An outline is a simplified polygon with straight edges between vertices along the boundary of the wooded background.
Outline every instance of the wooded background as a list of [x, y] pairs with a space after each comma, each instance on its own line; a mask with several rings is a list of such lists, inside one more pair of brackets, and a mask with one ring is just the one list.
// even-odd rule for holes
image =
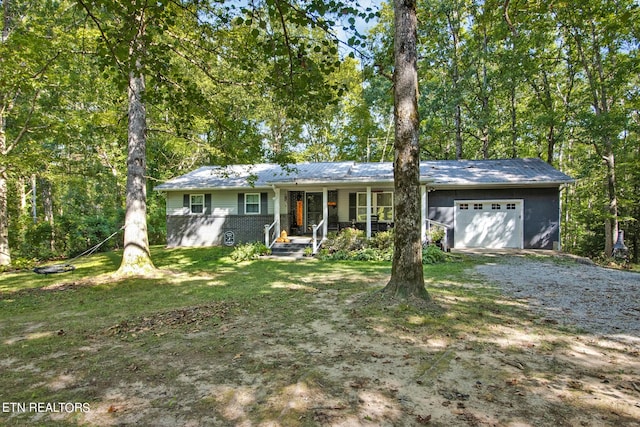
[[[150, 190], [156, 184], [205, 164], [347, 160], [372, 161], [393, 160], [393, 6], [385, 2], [374, 8], [341, 2], [264, 0], [249, 2], [187, 0], [2, 0], [0, 59], [0, 264], [22, 265], [27, 260], [74, 256], [104, 239], [123, 225], [127, 178], [128, 76], [142, 69], [146, 78], [142, 97], [146, 111], [147, 222], [150, 244], [165, 243], [165, 212], [163, 196]], [[578, 180], [563, 191], [563, 250], [596, 258], [609, 251], [618, 229], [623, 230], [634, 261], [638, 262], [640, 199], [640, 155], [638, 99], [640, 20], [637, 1], [536, 1], [422, 0], [417, 3], [419, 36], [420, 142], [422, 159], [463, 159], [539, 157]], [[107, 249], [123, 244], [121, 236], [107, 243]], [[142, 43], [140, 50], [132, 49], [132, 39]]]

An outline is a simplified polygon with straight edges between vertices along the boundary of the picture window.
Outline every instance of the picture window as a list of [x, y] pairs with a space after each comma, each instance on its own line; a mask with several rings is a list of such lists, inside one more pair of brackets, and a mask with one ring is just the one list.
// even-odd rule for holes
[[[376, 193], [372, 193], [371, 202], [371, 215], [377, 215], [380, 222], [392, 222], [394, 217], [393, 206], [393, 192], [378, 192]], [[367, 213], [366, 210], [367, 207], [366, 202], [366, 193], [357, 193], [357, 216], [358, 222], [365, 222]]]

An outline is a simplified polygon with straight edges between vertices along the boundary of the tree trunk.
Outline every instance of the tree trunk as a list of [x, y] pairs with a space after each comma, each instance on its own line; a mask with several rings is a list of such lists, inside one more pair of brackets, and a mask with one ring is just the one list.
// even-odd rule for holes
[[452, 72], [452, 87], [455, 98], [454, 115], [455, 139], [455, 152], [456, 160], [463, 159], [462, 117], [462, 110], [460, 92], [460, 81], [459, 62], [458, 58], [459, 54], [459, 39], [460, 25], [459, 12], [456, 8], [452, 8], [451, 12], [447, 14], [447, 19], [450, 32], [452, 39], [453, 49], [451, 58], [452, 62], [451, 72]]
[[142, 275], [150, 273], [155, 269], [151, 259], [149, 247], [146, 214], [147, 210], [146, 201], [146, 110], [144, 102], [145, 82], [142, 70], [142, 57], [144, 50], [142, 39], [144, 32], [144, 17], [141, 12], [137, 18], [140, 22], [138, 36], [131, 42], [130, 57], [136, 63], [129, 75], [128, 100], [129, 104], [128, 117], [128, 146], [127, 169], [126, 204], [123, 259], [117, 274], [121, 275]]
[[41, 178], [40, 182], [40, 186], [42, 190], [42, 199], [44, 219], [47, 222], [51, 225], [50, 246], [51, 251], [55, 253], [55, 240], [54, 217], [53, 200], [52, 189], [52, 185], [50, 181], [45, 178]]
[[618, 230], [618, 214], [617, 197], [615, 171], [615, 157], [611, 143], [607, 141], [605, 145], [607, 148], [607, 154], [603, 157], [607, 168], [607, 191], [608, 201], [607, 212], [608, 214], [605, 220], [605, 252], [606, 256], [611, 257], [613, 252], [613, 246], [617, 238]]
[[[7, 196], [8, 194], [6, 168], [0, 166], [0, 265], [5, 266], [11, 264], [8, 233], [8, 211]], [[2, 141], [4, 135], [1, 128], [0, 130], [0, 145], [4, 145]]]
[[154, 268], [150, 255], [148, 239], [146, 215], [146, 112], [142, 98], [144, 90], [144, 77], [131, 71], [129, 81], [129, 109], [127, 174], [126, 197], [126, 204], [123, 258], [118, 273], [125, 275], [136, 275], [150, 273]]
[[420, 166], [418, 133], [419, 129], [418, 99], [417, 50], [417, 25], [415, 0], [394, 0], [395, 25], [394, 58], [395, 63], [394, 82], [395, 155], [394, 174], [395, 246], [391, 277], [383, 292], [393, 296], [405, 298], [414, 297], [429, 299], [424, 283], [422, 258], [421, 219], [421, 198], [419, 186], [419, 178]]
[[[7, 198], [8, 194], [7, 179], [7, 172], [6, 167], [2, 165], [0, 168], [0, 266], [9, 265], [11, 261], [9, 245], [8, 232], [9, 227]], [[8, 109], [8, 105], [4, 104], [0, 106], [0, 155], [4, 157], [8, 154], [8, 148], [6, 137], [6, 114]], [[0, 38], [0, 42], [4, 43], [8, 37], [10, 25], [10, 17], [9, 0], [3, 1], [3, 29]]]

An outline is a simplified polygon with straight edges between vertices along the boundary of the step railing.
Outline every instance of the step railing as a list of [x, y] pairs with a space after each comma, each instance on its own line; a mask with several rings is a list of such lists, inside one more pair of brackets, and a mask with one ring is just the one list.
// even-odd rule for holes
[[278, 236], [277, 235], [275, 227], [277, 222], [278, 221], [275, 221], [271, 224], [265, 224], [264, 227], [264, 242], [266, 247], [270, 248], [274, 245]]
[[[326, 235], [324, 226], [325, 218], [318, 224], [312, 224], [312, 252], [315, 256], [322, 243], [326, 239]], [[317, 232], [318, 232], [318, 228], [322, 228], [321, 229], [322, 234], [320, 239], [318, 239]]]

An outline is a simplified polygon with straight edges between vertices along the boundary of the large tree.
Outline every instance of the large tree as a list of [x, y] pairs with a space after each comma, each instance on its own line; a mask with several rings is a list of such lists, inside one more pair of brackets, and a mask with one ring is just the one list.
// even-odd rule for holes
[[[100, 31], [105, 66], [116, 69], [128, 94], [128, 145], [126, 207], [124, 252], [119, 274], [143, 274], [154, 269], [149, 250], [146, 214], [146, 180], [148, 117], [149, 106], [165, 108], [175, 124], [175, 130], [188, 139], [209, 139], [212, 129], [200, 128], [192, 116], [205, 118], [199, 123], [225, 123], [224, 117], [207, 116], [207, 111], [215, 111], [210, 98], [226, 86], [237, 86], [254, 93], [260, 92], [273, 94], [276, 107], [287, 114], [296, 114], [306, 119], [320, 106], [333, 101], [340, 92], [340, 83], [333, 83], [327, 91], [325, 77], [339, 66], [338, 41], [332, 32], [336, 22], [325, 17], [332, 14], [350, 15], [358, 12], [344, 3], [325, 5], [323, 1], [313, 1], [301, 6], [295, 3], [278, 0], [239, 5], [232, 2], [207, 2], [187, 0], [181, 2], [138, 0], [76, 0]], [[232, 140], [235, 146], [207, 150], [211, 153], [223, 152], [220, 164], [233, 158], [229, 153], [244, 152], [237, 147], [248, 142], [234, 136], [221, 141]], [[227, 42], [239, 34], [246, 35], [247, 45], [228, 47]], [[247, 70], [242, 81], [234, 81], [227, 69], [243, 69]], [[256, 73], [263, 80], [254, 82], [252, 70], [263, 71], [266, 67], [267, 73]], [[222, 133], [231, 133], [233, 129], [226, 128]], [[252, 117], [242, 117], [246, 124]], [[245, 99], [256, 99], [254, 95]]]
[[638, 89], [629, 81], [629, 76], [637, 75], [640, 68], [639, 58], [632, 47], [638, 43], [637, 23], [638, 7], [634, 1], [605, 1], [585, 3], [578, 6], [570, 2], [557, 9], [556, 16], [563, 29], [564, 35], [572, 46], [570, 59], [584, 74], [583, 97], [583, 107], [578, 117], [582, 130], [581, 140], [591, 144], [604, 165], [606, 186], [606, 211], [604, 225], [605, 242], [604, 249], [606, 256], [610, 256], [618, 234], [619, 208], [616, 157], [619, 151], [615, 147], [620, 145], [621, 136], [625, 132], [629, 115], [629, 108], [625, 102], [625, 95]]
[[409, 297], [430, 298], [425, 287], [422, 260], [421, 214], [421, 200], [419, 179], [420, 173], [418, 96], [417, 49], [417, 24], [415, 0], [394, 0], [394, 23], [395, 29], [394, 52], [394, 102], [395, 144], [394, 175], [395, 245], [391, 277], [383, 292], [393, 296], [405, 298]]
[[[28, 142], [37, 142], [46, 127], [43, 117], [45, 108], [41, 105], [53, 85], [50, 73], [52, 65], [64, 47], [57, 45], [60, 33], [55, 26], [54, 17], [63, 13], [64, 6], [59, 3], [13, 0], [2, 0], [0, 4], [2, 8], [0, 26], [0, 265], [7, 265], [11, 263], [11, 255], [9, 245], [9, 186], [11, 178], [32, 167], [34, 162], [41, 161], [42, 154], [28, 146]], [[34, 157], [28, 153], [37, 153]]]

